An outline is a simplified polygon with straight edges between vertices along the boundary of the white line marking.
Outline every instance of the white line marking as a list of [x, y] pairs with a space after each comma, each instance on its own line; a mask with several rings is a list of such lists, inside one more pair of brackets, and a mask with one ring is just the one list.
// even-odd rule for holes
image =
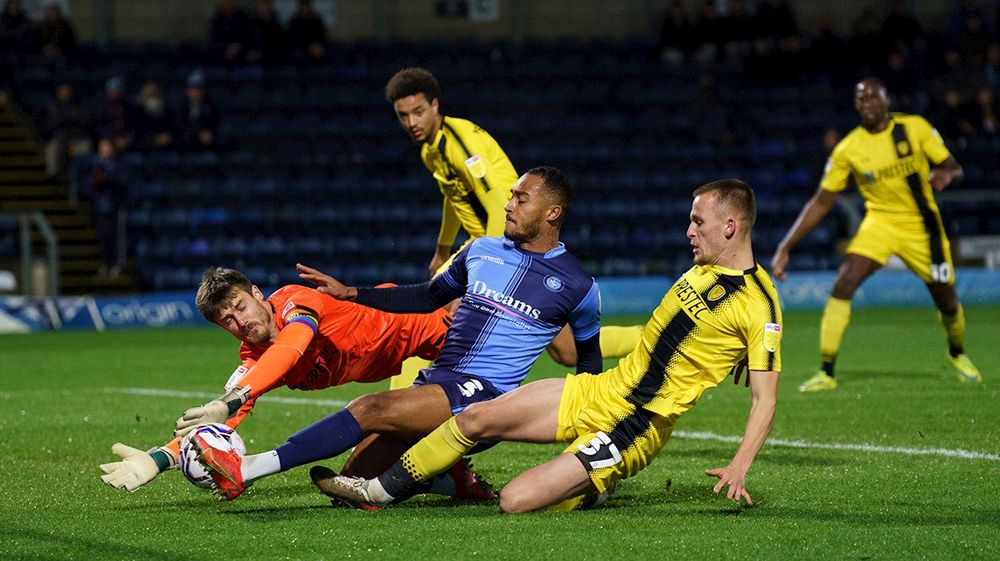
[[[788, 440], [769, 438], [765, 443], [774, 446], [809, 449], [843, 450], [873, 453], [891, 453], [916, 456], [939, 456], [978, 460], [1000, 461], [1000, 455], [957, 449], [933, 448], [917, 448], [886, 446], [867, 444], [842, 444], [818, 443], [801, 440]], [[687, 439], [700, 440], [712, 440], [730, 443], [738, 443], [742, 441], [742, 436], [734, 436], [720, 435], [709, 432], [674, 431], [673, 436]]]
[[[938, 456], [974, 460], [1000, 461], [1000, 455], [960, 449], [896, 447], [867, 444], [835, 443], [821, 443], [802, 440], [790, 440], [769, 438], [765, 444], [773, 446], [806, 449], [838, 450], [871, 453], [883, 453], [916, 456]], [[209, 400], [219, 395], [215, 393], [171, 390], [154, 388], [141, 388], [131, 387], [119, 388], [107, 387], [95, 390], [104, 393], [157, 397], [166, 397]], [[349, 402], [341, 400], [314, 399], [272, 396], [261, 396], [262, 400], [271, 403], [328, 407], [343, 407]], [[698, 431], [677, 431], [672, 432], [672, 438], [726, 442], [735, 444], [741, 442], [742, 437], [734, 435], [722, 435], [710, 432]], [[38, 393], [37, 391], [0, 392], [0, 398], [9, 399], [21, 394]]]
[[[144, 396], [185, 398], [210, 400], [219, 396], [218, 393], [181, 391], [151, 388], [101, 388], [101, 393], [114, 393]], [[317, 399], [271, 396], [263, 396], [258, 400], [270, 403], [277, 403], [293, 405], [307, 405], [327, 407], [344, 407], [349, 401], [324, 399]]]

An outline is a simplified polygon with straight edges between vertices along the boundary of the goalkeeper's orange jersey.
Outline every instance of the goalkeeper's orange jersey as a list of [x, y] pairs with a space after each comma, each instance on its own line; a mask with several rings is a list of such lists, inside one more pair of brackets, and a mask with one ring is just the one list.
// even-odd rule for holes
[[[428, 314], [395, 314], [336, 299], [304, 286], [288, 285], [274, 292], [267, 300], [271, 306], [278, 333], [276, 340], [270, 345], [240, 344], [240, 355], [243, 362], [226, 383], [226, 390], [249, 387], [249, 400], [225, 423], [235, 429], [249, 413], [259, 396], [281, 385], [300, 390], [316, 390], [353, 382], [376, 382], [400, 374], [402, 362], [409, 357], [436, 359], [444, 342], [447, 329], [453, 316], [443, 308]], [[177, 456], [179, 449], [179, 438], [163, 446]]]
[[352, 382], [376, 382], [400, 374], [402, 362], [412, 356], [431, 360], [437, 358], [453, 316], [444, 309], [428, 314], [395, 314], [332, 298], [313, 289], [297, 285], [288, 285], [274, 292], [267, 300], [272, 308], [278, 332], [276, 340], [270, 345], [241, 344], [240, 353], [243, 364], [232, 374], [224, 390], [249, 387], [249, 399], [227, 423], [235, 428], [253, 408], [257, 397], [275, 387], [282, 386], [302, 390], [316, 390]]

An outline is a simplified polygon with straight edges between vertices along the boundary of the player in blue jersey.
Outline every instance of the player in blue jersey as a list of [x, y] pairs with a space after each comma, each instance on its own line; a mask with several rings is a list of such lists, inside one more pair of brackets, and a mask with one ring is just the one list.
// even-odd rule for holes
[[[599, 341], [600, 301], [598, 285], [559, 241], [559, 232], [572, 203], [572, 188], [566, 175], [552, 167], [537, 167], [522, 175], [511, 190], [512, 198], [507, 204], [504, 237], [479, 237], [462, 249], [445, 272], [422, 284], [384, 288], [351, 288], [316, 270], [299, 264], [300, 277], [316, 284], [319, 291], [342, 300], [348, 300], [389, 312], [410, 313], [435, 310], [455, 299], [461, 298], [438, 359], [420, 374], [412, 387], [362, 396], [338, 412], [300, 430], [272, 452], [246, 456], [213, 448], [195, 436], [195, 444], [223, 499], [235, 499], [256, 479], [322, 459], [335, 457], [361, 442], [367, 435], [378, 434], [388, 466], [410, 445], [471, 404], [488, 400], [519, 386], [538, 356], [565, 325], [571, 325], [578, 357], [577, 372], [601, 372], [602, 365]], [[310, 474], [316, 482], [336, 474], [318, 465]], [[431, 487], [417, 490], [435, 492]]]

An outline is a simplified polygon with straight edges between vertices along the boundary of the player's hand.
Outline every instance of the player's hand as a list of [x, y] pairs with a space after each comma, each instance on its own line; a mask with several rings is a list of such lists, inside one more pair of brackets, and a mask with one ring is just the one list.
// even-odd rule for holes
[[729, 488], [726, 494], [726, 498], [739, 502], [742, 498], [749, 505], [753, 504], [751, 497], [745, 487], [745, 478], [746, 472], [730, 466], [726, 467], [706, 470], [704, 475], [718, 477], [719, 479], [712, 491], [717, 494], [728, 485]]
[[434, 278], [443, 264], [450, 258], [450, 246], [444, 245], [438, 245], [434, 255], [428, 267], [429, 278]]
[[122, 461], [103, 464], [99, 466], [105, 475], [101, 476], [102, 481], [110, 486], [132, 492], [155, 478], [160, 472], [156, 462], [149, 453], [129, 446], [122, 443], [117, 443], [112, 446], [111, 452], [123, 459]]
[[201, 406], [188, 409], [176, 422], [174, 435], [177, 437], [182, 437], [192, 430], [198, 425], [209, 423], [224, 423], [229, 417], [229, 408], [224, 401], [216, 399], [209, 402]]
[[952, 174], [949, 170], [943, 169], [932, 169], [929, 173], [928, 179], [933, 188], [937, 191], [941, 191], [947, 187], [951, 182], [953, 178]]
[[316, 290], [339, 300], [355, 300], [357, 296], [357, 289], [353, 287], [349, 287], [343, 284], [338, 280], [315, 269], [299, 263], [295, 265], [300, 278], [312, 283], [316, 286]]
[[435, 254], [430, 263], [428, 267], [429, 278], [433, 278], [438, 270], [444, 262], [444, 259], [437, 254]]
[[786, 280], [787, 276], [786, 267], [789, 260], [789, 251], [779, 248], [773, 256], [770, 264], [771, 270], [771, 274], [780, 281]]

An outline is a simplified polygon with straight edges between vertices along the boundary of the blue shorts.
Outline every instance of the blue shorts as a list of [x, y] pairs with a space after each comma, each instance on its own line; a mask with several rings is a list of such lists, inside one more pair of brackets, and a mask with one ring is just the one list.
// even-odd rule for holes
[[452, 413], [456, 415], [473, 403], [490, 400], [505, 393], [496, 388], [492, 383], [485, 379], [472, 375], [460, 373], [445, 369], [428, 368], [420, 371], [413, 384], [414, 386], [433, 384], [441, 386], [448, 398]]
[[[472, 375], [460, 373], [445, 369], [428, 368], [420, 371], [413, 384], [415, 386], [433, 384], [439, 385], [444, 391], [447, 396], [453, 414], [456, 415], [472, 404], [490, 400], [503, 394], [488, 380]], [[475, 447], [469, 451], [470, 454], [479, 453], [496, 445], [500, 441], [488, 441], [484, 440], [477, 443]]]

